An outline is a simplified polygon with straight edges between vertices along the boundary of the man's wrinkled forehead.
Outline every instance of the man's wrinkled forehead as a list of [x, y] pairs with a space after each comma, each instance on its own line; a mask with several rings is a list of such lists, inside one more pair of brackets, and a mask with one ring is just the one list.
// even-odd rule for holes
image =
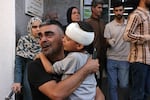
[[40, 26], [40, 32], [43, 33], [48, 32], [46, 31], [56, 32], [57, 30], [57, 26], [55, 25], [43, 25], [45, 26]]

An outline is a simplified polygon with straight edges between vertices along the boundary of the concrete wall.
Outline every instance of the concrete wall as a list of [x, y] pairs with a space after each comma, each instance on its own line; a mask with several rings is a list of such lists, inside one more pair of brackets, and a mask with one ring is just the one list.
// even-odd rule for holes
[[13, 81], [13, 71], [14, 67], [15, 51], [15, 0], [5, 0], [0, 3], [1, 14], [0, 12], [0, 16], [1, 20], [0, 29], [0, 35], [1, 33], [0, 40], [0, 100], [4, 100], [4, 98], [8, 95], [11, 90], [11, 86]]
[[[80, 0], [44, 0], [44, 14], [45, 14], [49, 12], [54, 11], [58, 12], [59, 17], [59, 21], [63, 24], [65, 25], [67, 23], [66, 20], [66, 13], [67, 9], [71, 6], [75, 6], [79, 8], [80, 6]], [[15, 4], [16, 10], [16, 38], [18, 39], [20, 36], [21, 35], [27, 34], [26, 27], [27, 23], [31, 16], [27, 15], [25, 15], [25, 0], [15, 0], [16, 2], [15, 1], [16, 6]]]
[[51, 11], [55, 11], [58, 12], [60, 22], [63, 24], [66, 24], [66, 12], [68, 8], [72, 6], [76, 6], [76, 7], [80, 8], [80, 0], [47, 0], [49, 1], [45, 2], [46, 3], [45, 6], [45, 11], [46, 13]]

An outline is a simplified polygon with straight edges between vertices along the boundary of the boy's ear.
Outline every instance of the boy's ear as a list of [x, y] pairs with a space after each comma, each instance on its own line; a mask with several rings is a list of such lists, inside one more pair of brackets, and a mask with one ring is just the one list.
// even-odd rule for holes
[[84, 47], [85, 46], [81, 44], [77, 44], [77, 48], [78, 50], [82, 50]]

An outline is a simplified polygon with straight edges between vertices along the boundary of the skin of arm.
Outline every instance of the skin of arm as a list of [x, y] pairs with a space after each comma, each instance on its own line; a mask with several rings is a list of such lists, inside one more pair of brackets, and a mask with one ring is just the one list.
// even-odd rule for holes
[[39, 55], [39, 57], [41, 60], [45, 70], [47, 73], [54, 73], [52, 64], [51, 63], [45, 56], [41, 51], [38, 55]]
[[68, 77], [65, 79], [57, 83], [56, 83], [55, 79], [54, 81], [49, 81], [40, 86], [39, 85], [39, 90], [44, 94], [50, 98], [54, 100], [61, 100], [69, 96], [72, 92], [76, 90], [86, 77], [89, 74], [97, 72], [99, 68], [99, 64], [97, 59], [95, 60], [94, 60], [90, 58], [84, 66], [73, 75], [72, 75], [69, 77]]
[[96, 95], [95, 100], [105, 100], [104, 94], [102, 92], [98, 86], [96, 89]]

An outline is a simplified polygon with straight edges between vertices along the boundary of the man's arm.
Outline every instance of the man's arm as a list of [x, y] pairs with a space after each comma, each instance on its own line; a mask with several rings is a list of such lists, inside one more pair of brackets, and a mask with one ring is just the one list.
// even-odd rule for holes
[[135, 30], [139, 27], [137, 26], [141, 23], [141, 19], [137, 14], [133, 14], [129, 16], [128, 21], [124, 34], [123, 38], [125, 39], [123, 40], [130, 42], [139, 44], [143, 44], [146, 40], [144, 36], [145, 35], [139, 34], [135, 34]]
[[104, 37], [106, 38], [107, 46], [110, 47], [114, 47], [115, 45], [115, 40], [112, 36], [110, 28], [110, 23], [109, 23], [107, 24], [106, 25], [104, 31]]
[[99, 68], [98, 60], [94, 60], [90, 58], [84, 66], [73, 75], [72, 75], [69, 77], [57, 83], [55, 81], [51, 81], [47, 82], [40, 86], [39, 85], [39, 90], [50, 98], [56, 100], [64, 99], [65, 98], [69, 96], [72, 92], [76, 90], [86, 77], [89, 74], [97, 72]]
[[16, 93], [21, 91], [21, 86], [22, 78], [23, 72], [22, 74], [23, 67], [22, 69], [23, 66], [22, 65], [25, 58], [24, 58], [20, 56], [16, 55], [15, 63], [14, 74], [14, 82], [12, 86], [13, 91]]
[[98, 86], [96, 89], [96, 95], [95, 100], [105, 100], [105, 96], [104, 95]]

